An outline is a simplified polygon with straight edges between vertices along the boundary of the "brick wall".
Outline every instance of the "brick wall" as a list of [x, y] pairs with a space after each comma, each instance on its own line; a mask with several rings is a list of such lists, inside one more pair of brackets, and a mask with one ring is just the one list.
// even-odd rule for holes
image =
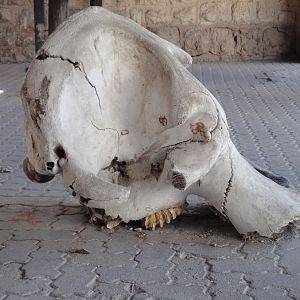
[[[274, 59], [295, 56], [296, 48], [297, 23], [300, 0], [103, 0], [103, 6], [119, 14], [129, 17], [152, 31], [176, 44], [184, 49], [194, 57], [200, 60], [237, 60]], [[5, 62], [26, 61], [30, 60], [34, 53], [33, 13], [32, 0], [0, 0], [0, 61]], [[86, 0], [69, 0], [71, 14], [87, 6], [90, 2]]]

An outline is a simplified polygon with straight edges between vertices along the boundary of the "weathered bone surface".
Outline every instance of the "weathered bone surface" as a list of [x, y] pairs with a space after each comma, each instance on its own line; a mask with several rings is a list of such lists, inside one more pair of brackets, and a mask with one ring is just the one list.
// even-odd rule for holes
[[22, 88], [22, 99], [25, 112], [25, 122], [28, 157], [24, 162], [24, 169], [30, 179], [40, 182], [51, 180], [55, 174], [61, 173], [67, 190], [79, 199], [81, 203], [89, 207], [94, 218], [106, 220], [111, 227], [123, 221], [143, 219], [147, 229], [167, 224], [179, 214], [188, 194], [193, 193], [204, 197], [243, 234], [255, 232], [265, 236], [270, 236], [281, 231], [287, 224], [300, 220], [300, 196], [298, 192], [281, 186], [254, 169], [238, 152], [230, 139], [228, 127], [223, 109], [212, 95], [186, 68], [191, 62], [191, 57], [180, 49], [131, 21], [100, 8], [92, 7], [73, 15], [51, 35], [30, 66]]

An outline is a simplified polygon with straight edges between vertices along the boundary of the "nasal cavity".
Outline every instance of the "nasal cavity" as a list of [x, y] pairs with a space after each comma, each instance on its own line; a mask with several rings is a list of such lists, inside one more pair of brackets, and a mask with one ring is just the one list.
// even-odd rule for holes
[[47, 170], [52, 171], [55, 165], [55, 163], [53, 162], [48, 162], [46, 163], [47, 169]]

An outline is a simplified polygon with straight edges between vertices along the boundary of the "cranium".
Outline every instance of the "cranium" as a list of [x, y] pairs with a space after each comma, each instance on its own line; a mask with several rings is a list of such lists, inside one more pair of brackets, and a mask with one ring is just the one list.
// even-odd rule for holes
[[143, 28], [129, 19], [114, 14], [104, 9], [93, 7], [75, 14], [65, 22], [50, 36], [29, 67], [22, 89], [22, 99], [25, 112], [25, 124], [28, 155], [24, 162], [24, 169], [29, 178], [38, 182], [50, 181], [58, 172], [62, 174], [66, 189], [87, 206], [95, 217], [114, 225], [122, 221], [143, 219], [146, 227], [151, 228], [168, 223], [178, 215], [188, 194], [193, 193], [205, 198], [243, 234], [256, 232], [267, 237], [280, 232], [284, 226], [300, 218], [300, 197], [298, 192], [281, 186], [257, 171], [240, 155], [231, 141], [224, 111], [215, 98], [186, 68], [193, 61], [187, 53]]

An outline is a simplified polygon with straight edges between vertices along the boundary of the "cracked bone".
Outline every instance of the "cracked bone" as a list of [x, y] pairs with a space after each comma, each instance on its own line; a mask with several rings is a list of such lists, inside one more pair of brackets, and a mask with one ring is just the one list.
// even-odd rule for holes
[[[264, 236], [271, 236], [282, 231], [285, 226], [300, 219], [300, 199], [299, 192], [281, 186], [257, 171], [240, 155], [231, 141], [224, 111], [215, 98], [186, 68], [193, 61], [187, 53], [143, 28], [130, 20], [98, 7], [92, 7], [75, 14], [60, 26], [47, 40], [29, 67], [21, 92], [25, 116], [25, 125], [28, 157], [24, 162], [24, 170], [30, 179], [39, 182], [49, 181], [57, 174], [62, 174], [66, 189], [92, 211], [105, 212], [111, 227], [123, 221], [143, 219], [149, 229], [168, 223], [179, 214], [188, 194], [196, 194], [203, 197], [234, 225], [241, 234], [256, 232]], [[98, 212], [95, 217], [103, 218]]]

